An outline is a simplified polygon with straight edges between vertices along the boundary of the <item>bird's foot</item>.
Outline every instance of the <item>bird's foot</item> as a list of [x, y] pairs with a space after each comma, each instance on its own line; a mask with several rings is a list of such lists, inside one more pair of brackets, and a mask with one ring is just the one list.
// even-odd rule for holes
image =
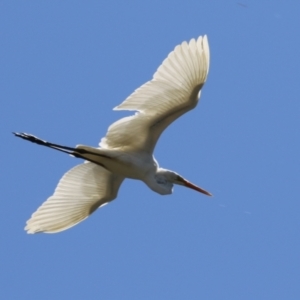
[[19, 133], [13, 132], [14, 135], [21, 138], [37, 144], [42, 145], [46, 145], [49, 143], [45, 141], [40, 139], [37, 137], [31, 134], [23, 133]]

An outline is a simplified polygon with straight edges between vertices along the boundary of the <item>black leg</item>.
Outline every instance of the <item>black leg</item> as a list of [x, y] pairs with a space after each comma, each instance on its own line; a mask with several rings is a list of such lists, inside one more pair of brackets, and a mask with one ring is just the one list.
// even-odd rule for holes
[[[36, 144], [48, 147], [71, 155], [77, 158], [82, 158], [80, 159], [88, 160], [105, 168], [106, 168], [102, 163], [96, 162], [85, 157], [85, 154], [89, 154], [89, 151], [82, 149], [74, 148], [60, 145], [52, 143], [42, 140], [35, 136], [31, 134], [23, 133], [17, 133], [13, 132], [14, 135], [18, 137]], [[92, 153], [96, 155], [104, 157], [109, 158], [111, 157], [102, 154], [98, 154]]]
[[24, 133], [17, 133], [13, 132], [14, 135], [23, 139], [39, 145], [45, 146], [56, 150], [61, 151], [65, 153], [71, 154], [75, 156], [73, 152], [77, 150], [76, 149], [71, 147], [64, 146], [52, 143], [42, 140], [35, 136], [30, 134]]

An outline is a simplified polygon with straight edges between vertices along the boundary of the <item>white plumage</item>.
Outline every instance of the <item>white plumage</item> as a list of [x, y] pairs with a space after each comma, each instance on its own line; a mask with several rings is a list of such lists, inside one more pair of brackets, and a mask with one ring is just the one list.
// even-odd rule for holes
[[13, 133], [17, 136], [32, 142], [58, 150], [89, 161], [73, 168], [62, 177], [53, 195], [43, 203], [27, 222], [25, 229], [29, 233], [43, 232], [52, 233], [67, 229], [82, 221], [98, 208], [116, 198], [120, 185], [125, 178], [137, 179], [143, 181], [154, 191], [163, 195], [172, 193], [173, 184], [179, 184], [193, 189], [208, 195], [212, 195], [203, 189], [191, 183], [176, 173], [159, 167], [157, 162], [153, 156], [153, 152], [157, 141], [164, 129], [171, 123], [183, 114], [192, 109], [197, 105], [202, 87], [206, 80], [209, 68], [209, 49], [207, 36], [192, 39], [189, 43], [185, 42], [175, 47], [155, 73], [152, 80], [148, 81], [134, 92], [114, 110], [131, 110], [137, 112], [132, 116], [122, 118], [110, 126], [105, 137], [101, 139], [100, 148], [79, 145], [75, 148], [68, 147], [44, 141], [32, 135], [24, 133]]
[[157, 140], [164, 129], [172, 122], [186, 112], [194, 108], [197, 104], [200, 95], [198, 95], [201, 88], [206, 80], [209, 68], [209, 50], [207, 36], [197, 38], [199, 40], [192, 39], [189, 43], [185, 42], [175, 48], [163, 62], [154, 75], [152, 80], [144, 84], [133, 93], [122, 103], [113, 110], [131, 110], [140, 112], [132, 116], [123, 118], [112, 124], [109, 128], [106, 136], [101, 140], [100, 147], [126, 150], [131, 151], [145, 151], [152, 154]]
[[38, 209], [27, 222], [25, 229], [29, 233], [33, 233], [42, 231], [47, 232], [58, 232], [70, 228], [88, 217], [93, 212], [99, 207], [103, 206], [116, 197], [120, 185], [124, 178], [112, 173], [93, 163], [88, 162], [74, 167], [65, 174], [60, 181], [53, 195], [46, 200]]

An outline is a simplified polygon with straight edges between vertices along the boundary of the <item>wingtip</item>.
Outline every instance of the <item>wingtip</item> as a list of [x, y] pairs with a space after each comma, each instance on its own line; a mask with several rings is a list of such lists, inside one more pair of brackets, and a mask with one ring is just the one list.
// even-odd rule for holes
[[36, 232], [36, 231], [29, 228], [28, 229], [28, 225], [26, 225], [24, 229], [25, 230], [27, 234], [35, 234]]

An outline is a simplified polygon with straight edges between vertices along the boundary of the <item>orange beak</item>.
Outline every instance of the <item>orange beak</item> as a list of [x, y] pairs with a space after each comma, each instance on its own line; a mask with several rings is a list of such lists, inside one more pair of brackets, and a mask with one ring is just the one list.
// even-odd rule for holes
[[193, 189], [204, 194], [208, 196], [212, 196], [212, 194], [205, 190], [200, 187], [197, 186], [186, 180], [183, 181], [185, 187], [187, 187]]
[[173, 182], [179, 184], [197, 191], [202, 193], [208, 196], [212, 196], [212, 194], [205, 190], [200, 187], [197, 186], [183, 178], [184, 177], [178, 176], [176, 181], [178, 182]]

